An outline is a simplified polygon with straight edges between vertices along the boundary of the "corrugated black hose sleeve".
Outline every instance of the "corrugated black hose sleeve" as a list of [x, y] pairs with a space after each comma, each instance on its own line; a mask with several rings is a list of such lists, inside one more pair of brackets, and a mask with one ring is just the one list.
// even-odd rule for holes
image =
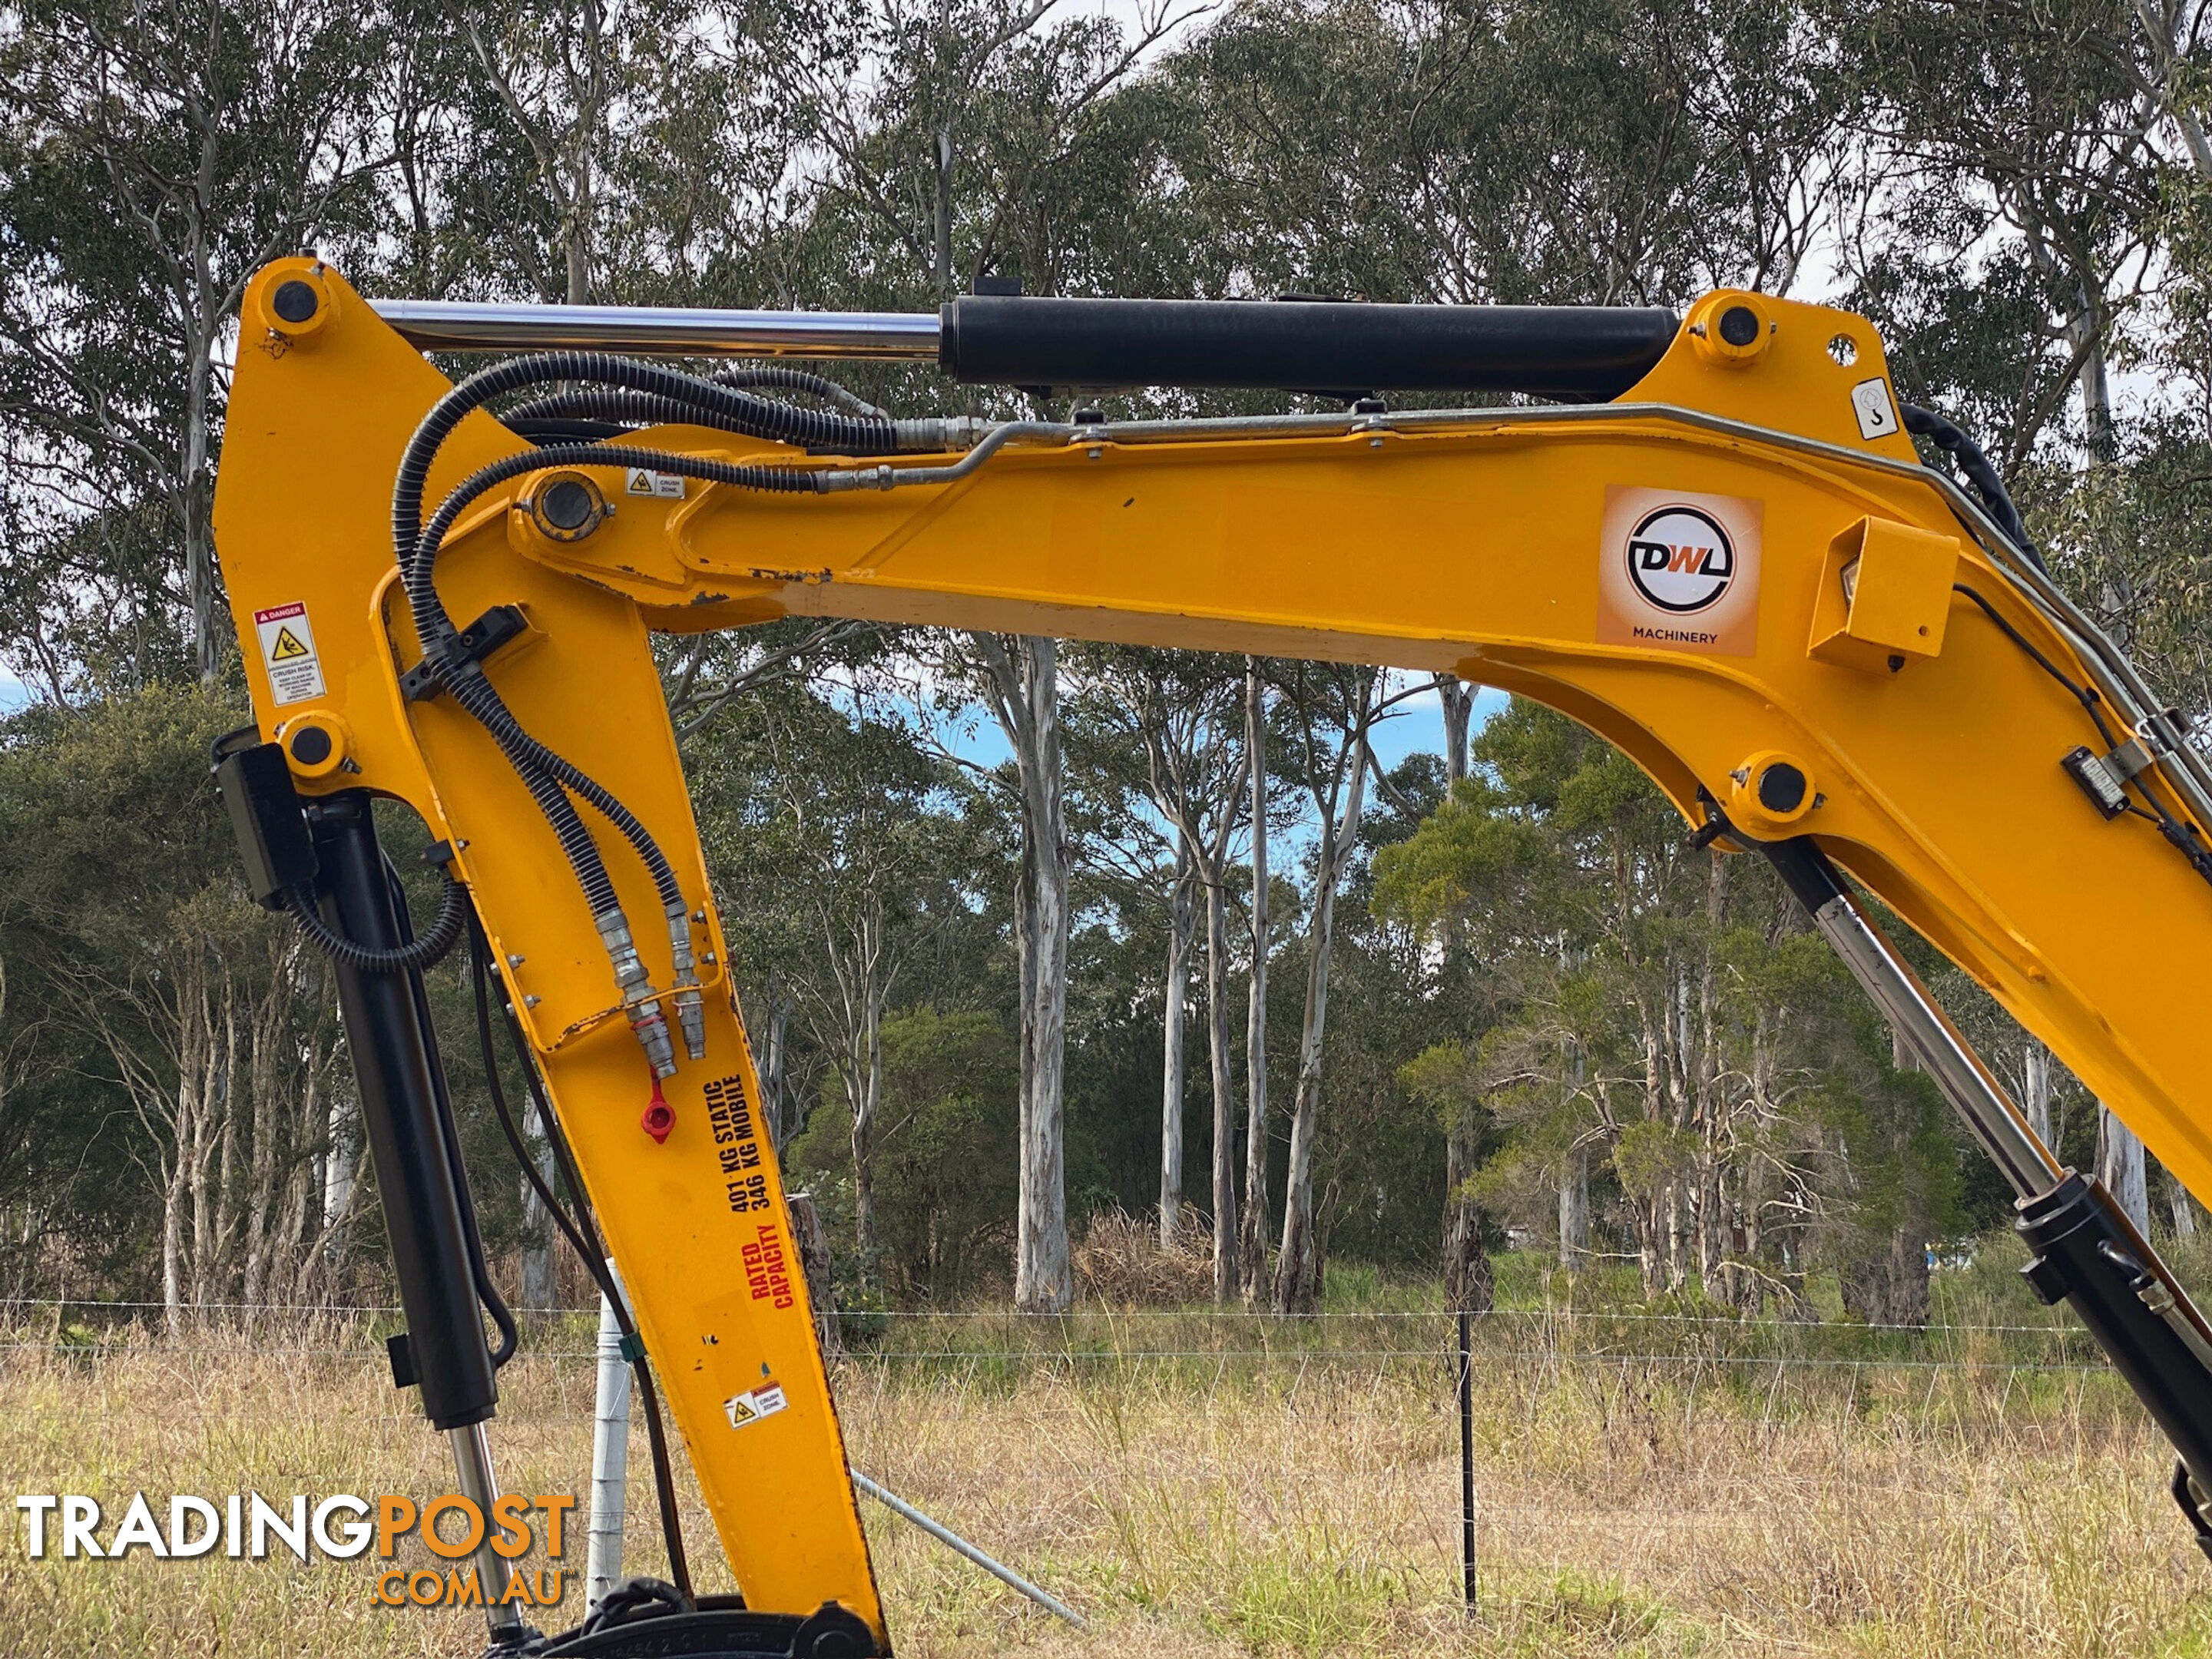
[[[641, 823], [608, 791], [569, 763], [527, 735], [477, 663], [453, 662], [442, 653], [432, 655], [433, 672], [461, 705], [486, 727], [524, 776], [562, 839], [582, 880], [587, 870], [598, 878], [585, 883], [595, 914], [614, 906], [613, 892], [594, 846], [562, 793], [574, 794], [599, 811], [623, 835], [649, 867], [664, 906], [683, 906], [684, 898], [670, 866]], [[451, 629], [434, 591], [434, 556], [450, 526], [474, 500], [509, 478], [556, 465], [635, 465], [763, 491], [805, 493], [817, 489], [816, 473], [803, 470], [736, 465], [699, 457], [625, 447], [614, 450], [599, 445], [560, 445], [511, 455], [477, 471], [447, 495], [422, 532], [422, 553], [408, 573], [407, 586], [419, 633], [428, 641], [441, 621]], [[571, 848], [564, 818], [581, 843]]]
[[1927, 438], [1954, 459], [1996, 525], [2039, 572], [2049, 574], [2044, 560], [2030, 539], [2019, 513], [1999, 473], [1980, 447], [1958, 426], [1942, 415], [1922, 407], [1905, 404], [1901, 409], [1902, 422], [1908, 433]]

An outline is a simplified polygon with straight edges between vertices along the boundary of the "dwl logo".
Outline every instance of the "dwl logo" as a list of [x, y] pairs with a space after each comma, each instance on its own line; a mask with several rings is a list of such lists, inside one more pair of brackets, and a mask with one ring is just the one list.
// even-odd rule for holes
[[1702, 510], [1683, 505], [1669, 505], [1648, 513], [1633, 528], [1627, 541], [1628, 571], [1637, 592], [1652, 605], [1672, 614], [1687, 614], [1704, 611], [1717, 603], [1727, 592], [1736, 573], [1737, 562], [1733, 544], [1719, 521]]

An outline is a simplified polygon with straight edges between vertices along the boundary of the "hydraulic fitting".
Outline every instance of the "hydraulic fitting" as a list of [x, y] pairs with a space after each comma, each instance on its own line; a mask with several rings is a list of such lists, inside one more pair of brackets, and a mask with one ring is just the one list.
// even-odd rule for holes
[[637, 951], [623, 911], [616, 908], [597, 914], [593, 919], [610, 959], [629, 1022], [658, 1077], [673, 1076], [677, 1069], [672, 1040], [659, 997]]
[[673, 967], [673, 998], [686, 1053], [691, 1060], [703, 1060], [706, 1056], [703, 999], [696, 969], [686, 907], [679, 902], [667, 909]]

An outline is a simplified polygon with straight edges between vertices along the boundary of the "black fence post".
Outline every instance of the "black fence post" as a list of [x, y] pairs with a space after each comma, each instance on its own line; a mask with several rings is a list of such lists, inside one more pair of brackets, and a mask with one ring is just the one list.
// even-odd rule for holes
[[1467, 1616], [1473, 1617], [1476, 1613], [1478, 1592], [1475, 1502], [1473, 1440], [1471, 1314], [1463, 1309], [1457, 1313], [1457, 1392], [1460, 1433], [1462, 1539], [1463, 1593]]

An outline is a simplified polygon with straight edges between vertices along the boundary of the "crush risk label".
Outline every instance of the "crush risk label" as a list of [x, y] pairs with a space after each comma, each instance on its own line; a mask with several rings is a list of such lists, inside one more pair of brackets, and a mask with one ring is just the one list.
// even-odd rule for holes
[[1747, 656], [1755, 653], [1763, 503], [1756, 500], [1616, 485], [1608, 488], [1601, 537], [1597, 638], [1600, 642], [1709, 654]]
[[263, 660], [271, 684], [273, 702], [279, 707], [319, 697], [326, 690], [305, 603], [295, 603], [254, 611], [254, 619]]

